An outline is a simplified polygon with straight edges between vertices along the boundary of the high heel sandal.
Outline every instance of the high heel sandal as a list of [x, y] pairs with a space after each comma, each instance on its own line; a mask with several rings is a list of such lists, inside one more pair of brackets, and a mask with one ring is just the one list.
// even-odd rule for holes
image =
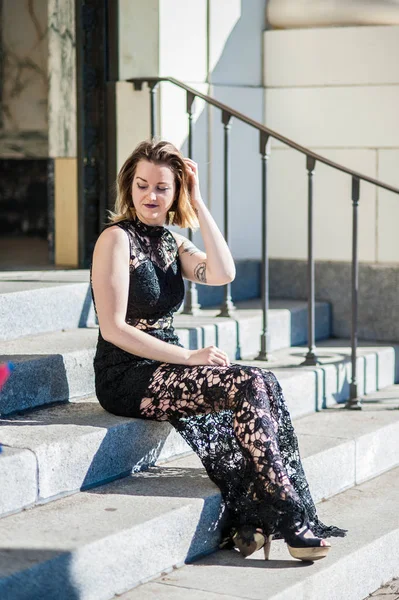
[[232, 537], [235, 546], [239, 551], [242, 556], [247, 557], [251, 555], [262, 548], [264, 548], [265, 560], [268, 560], [269, 556], [272, 536], [266, 537], [262, 532], [251, 527], [242, 527], [235, 532]]
[[[322, 539], [317, 537], [309, 538], [305, 537], [306, 533], [311, 530], [307, 524], [297, 532], [289, 532], [284, 535], [285, 542], [292, 557], [304, 561], [315, 561], [324, 558], [332, 546], [328, 542], [327, 545], [321, 545]], [[236, 531], [232, 537], [235, 547], [239, 550], [241, 555], [246, 557], [263, 548], [265, 560], [269, 560], [271, 546], [272, 536], [266, 536], [259, 530], [249, 527], [242, 527]]]
[[313, 537], [305, 537], [305, 534], [311, 530], [308, 524], [297, 532], [291, 532], [284, 535], [284, 538], [291, 556], [299, 560], [306, 561], [315, 561], [326, 557], [331, 546], [328, 542], [327, 545], [321, 545], [323, 540], [321, 538]]

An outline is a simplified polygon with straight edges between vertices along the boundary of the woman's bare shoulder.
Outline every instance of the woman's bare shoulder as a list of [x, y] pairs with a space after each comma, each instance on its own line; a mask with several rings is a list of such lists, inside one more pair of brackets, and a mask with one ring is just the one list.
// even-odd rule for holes
[[113, 249], [119, 249], [128, 248], [129, 244], [128, 237], [125, 231], [120, 226], [116, 225], [110, 225], [103, 230], [99, 236], [96, 243], [95, 248], [95, 253], [106, 251], [109, 251]]

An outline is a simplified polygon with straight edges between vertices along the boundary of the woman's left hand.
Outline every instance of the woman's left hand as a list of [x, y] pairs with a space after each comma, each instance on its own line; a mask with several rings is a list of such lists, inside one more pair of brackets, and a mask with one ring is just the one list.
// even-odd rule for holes
[[187, 168], [188, 179], [188, 183], [190, 194], [190, 199], [194, 210], [198, 210], [198, 205], [203, 202], [202, 200], [199, 183], [198, 167], [197, 163], [192, 160], [186, 157], [184, 160]]

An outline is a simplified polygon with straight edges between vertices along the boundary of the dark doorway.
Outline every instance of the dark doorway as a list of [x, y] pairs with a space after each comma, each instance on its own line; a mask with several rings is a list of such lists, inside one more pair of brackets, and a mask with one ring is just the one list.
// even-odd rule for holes
[[48, 159], [12, 159], [0, 158], [0, 269], [22, 269], [34, 267], [46, 267], [50, 266], [48, 246], [48, 204], [47, 181]]

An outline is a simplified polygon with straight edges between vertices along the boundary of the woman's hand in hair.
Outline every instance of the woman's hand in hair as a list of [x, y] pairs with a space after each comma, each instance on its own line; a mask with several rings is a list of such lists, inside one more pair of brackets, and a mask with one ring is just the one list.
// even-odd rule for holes
[[200, 190], [199, 182], [198, 167], [197, 163], [192, 160], [188, 158], [185, 158], [184, 161], [186, 165], [188, 178], [188, 184], [190, 195], [190, 199], [194, 210], [198, 210], [198, 205], [203, 202]]

